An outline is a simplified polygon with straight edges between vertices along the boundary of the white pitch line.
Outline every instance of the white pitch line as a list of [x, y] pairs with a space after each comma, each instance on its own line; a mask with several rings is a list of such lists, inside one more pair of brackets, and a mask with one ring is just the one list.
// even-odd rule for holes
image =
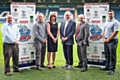
[[66, 80], [70, 80], [70, 70], [66, 70]]

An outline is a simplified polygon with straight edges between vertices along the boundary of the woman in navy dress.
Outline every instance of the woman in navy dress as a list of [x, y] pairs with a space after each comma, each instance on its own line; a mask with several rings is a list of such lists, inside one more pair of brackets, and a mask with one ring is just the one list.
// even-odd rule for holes
[[51, 68], [50, 62], [51, 52], [52, 54], [52, 66], [53, 68], [57, 67], [53, 64], [55, 64], [55, 59], [57, 50], [58, 42], [58, 37], [59, 33], [58, 24], [56, 21], [56, 15], [54, 14], [53, 13], [50, 17], [50, 22], [47, 23], [47, 30], [48, 34], [47, 41], [47, 52], [48, 50], [47, 56], [48, 64], [48, 68]]

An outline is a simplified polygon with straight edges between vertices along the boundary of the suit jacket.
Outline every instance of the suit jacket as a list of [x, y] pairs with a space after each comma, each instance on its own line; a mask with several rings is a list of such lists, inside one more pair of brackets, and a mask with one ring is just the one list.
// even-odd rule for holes
[[[89, 25], [87, 22], [83, 22], [80, 27], [80, 32], [79, 30], [78, 37], [76, 39], [77, 43], [79, 44], [77, 45], [81, 45], [85, 43], [86, 43], [88, 47], [89, 45], [89, 40], [88, 42], [89, 34], [89, 28], [90, 30]], [[80, 25], [79, 23], [78, 25]]]
[[60, 37], [63, 38], [61, 37], [66, 37], [69, 38], [65, 41], [62, 41], [62, 44], [69, 45], [73, 45], [74, 44], [74, 40], [73, 36], [75, 32], [76, 27], [76, 23], [74, 21], [70, 20], [68, 23], [67, 28], [66, 26], [65, 36], [64, 34], [64, 30], [66, 21], [64, 21], [61, 23], [60, 30]]
[[37, 44], [43, 44], [43, 39], [47, 38], [47, 36], [46, 23], [44, 22], [42, 23], [36, 22], [34, 25], [33, 31], [34, 35], [34, 46]]

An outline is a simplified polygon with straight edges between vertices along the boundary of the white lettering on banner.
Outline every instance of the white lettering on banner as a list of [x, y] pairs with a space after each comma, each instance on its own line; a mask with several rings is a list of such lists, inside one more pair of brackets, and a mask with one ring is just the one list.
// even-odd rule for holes
[[75, 10], [75, 8], [59, 8], [59, 10]]
[[103, 62], [103, 60], [99, 60], [99, 62]]
[[92, 61], [92, 59], [88, 59], [88, 61]]
[[86, 3], [83, 5], [109, 5], [109, 3]]
[[28, 62], [29, 61], [24, 61], [23, 64], [27, 64]]
[[16, 5], [35, 5], [37, 3], [32, 2], [34, 3], [24, 2], [11, 2], [11, 4]]
[[98, 62], [98, 60], [96, 59], [94, 59], [93, 62]]
[[19, 62], [19, 64], [22, 64], [22, 62]]
[[32, 63], [34, 61], [30, 60], [29, 63]]

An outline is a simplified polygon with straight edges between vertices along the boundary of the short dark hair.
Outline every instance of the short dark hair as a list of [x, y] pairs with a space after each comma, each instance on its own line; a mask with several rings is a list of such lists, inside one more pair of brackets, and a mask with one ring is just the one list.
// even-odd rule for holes
[[56, 20], [56, 15], [55, 14], [51, 14], [50, 16], [50, 20], [51, 22], [51, 18], [54, 17], [55, 17], [55, 22]]
[[110, 10], [107, 12], [113, 12], [114, 14], [114, 10]]

